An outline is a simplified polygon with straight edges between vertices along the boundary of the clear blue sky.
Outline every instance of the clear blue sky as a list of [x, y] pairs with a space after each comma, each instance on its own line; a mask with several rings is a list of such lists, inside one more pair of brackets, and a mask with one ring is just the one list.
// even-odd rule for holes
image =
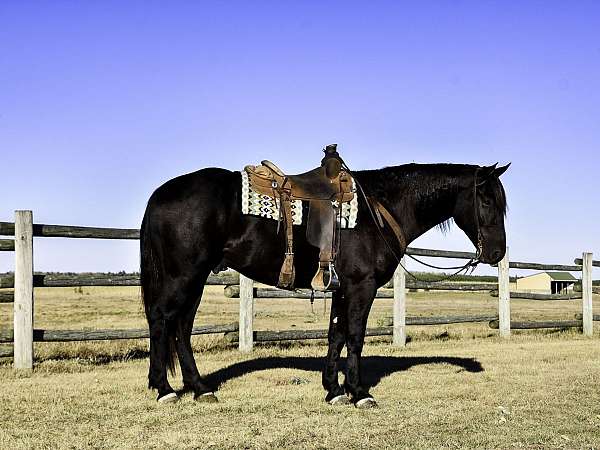
[[[33, 209], [35, 222], [95, 226], [138, 227], [149, 195], [158, 185], [179, 174], [210, 166], [237, 169], [265, 158], [274, 159], [289, 172], [302, 171], [317, 165], [323, 145], [337, 141], [346, 160], [355, 170], [410, 162], [513, 163], [504, 180], [510, 205], [507, 230], [512, 259], [568, 264], [584, 250], [594, 251], [600, 259], [599, 156], [600, 132], [600, 2], [505, 1], [353, 2], [174, 2], [37, 2], [3, 0], [0, 4], [0, 199], [0, 220], [12, 222], [14, 209]], [[135, 270], [138, 265], [137, 242], [37, 239], [35, 270]], [[445, 236], [434, 230], [413, 244], [417, 246], [467, 250], [473, 247], [457, 229]], [[13, 254], [0, 254], [0, 271], [13, 270]]]

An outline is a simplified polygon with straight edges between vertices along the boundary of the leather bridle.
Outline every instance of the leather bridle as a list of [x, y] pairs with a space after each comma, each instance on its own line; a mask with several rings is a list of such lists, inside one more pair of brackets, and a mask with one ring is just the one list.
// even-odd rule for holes
[[[477, 178], [480, 168], [475, 169], [473, 184], [473, 201], [475, 225], [477, 240], [475, 257], [471, 259], [461, 266], [451, 267], [440, 267], [426, 263], [418, 259], [411, 255], [406, 255], [427, 267], [444, 270], [451, 270], [458, 269], [458, 271], [440, 280], [435, 281], [434, 283], [446, 281], [460, 274], [464, 271], [468, 272], [469, 268], [473, 271], [481, 261], [481, 257], [483, 253], [483, 233], [482, 235], [479, 214], [479, 203], [477, 197], [477, 186], [478, 188]], [[421, 280], [407, 269], [389, 243], [383, 234], [376, 218], [376, 213], [358, 180], [354, 177], [357, 185], [364, 199], [381, 238], [400, 266], [414, 279], [418, 281], [428, 281], [426, 280]], [[390, 216], [392, 221], [395, 223], [396, 227], [390, 222], [390, 218], [386, 217], [386, 219], [394, 231], [399, 226], [393, 217]], [[395, 231], [395, 234], [402, 250], [406, 248], [403, 244], [403, 239], [399, 238]], [[343, 166], [352, 176], [352, 172], [343, 161]]]
[[474, 215], [477, 239], [475, 261], [479, 264], [483, 251], [483, 236], [481, 230], [479, 215], [479, 204], [477, 196], [477, 186], [478, 188], [477, 178], [480, 168], [477, 168], [475, 171], [473, 187], [473, 197]]
[[[436, 266], [425, 262], [411, 255], [407, 255], [412, 259], [427, 267], [444, 270], [453, 270], [458, 269], [458, 271], [440, 280], [434, 282], [442, 282], [460, 274], [465, 270], [467, 274], [470, 267], [473, 272], [477, 266], [481, 261], [481, 257], [483, 253], [483, 236], [480, 223], [479, 214], [479, 202], [477, 196], [477, 189], [478, 185], [477, 178], [480, 168], [475, 169], [473, 185], [473, 203], [475, 228], [477, 239], [476, 250], [475, 257], [470, 259], [463, 266], [445, 267]], [[404, 270], [416, 280], [420, 280], [403, 266]]]

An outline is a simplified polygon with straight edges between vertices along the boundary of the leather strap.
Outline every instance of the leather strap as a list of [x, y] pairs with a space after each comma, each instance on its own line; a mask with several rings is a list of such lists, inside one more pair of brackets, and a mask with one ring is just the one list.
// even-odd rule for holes
[[381, 228], [383, 228], [383, 224], [381, 220], [381, 216], [383, 217], [390, 227], [394, 233], [396, 237], [402, 251], [404, 251], [407, 246], [405, 238], [403, 234], [400, 226], [388, 210], [379, 202], [375, 199], [371, 198], [370, 200], [375, 207], [375, 211], [378, 217], [380, 224]]
[[294, 285], [295, 275], [294, 264], [293, 241], [293, 225], [291, 207], [291, 202], [289, 194], [284, 189], [280, 195], [280, 214], [283, 213], [283, 217], [286, 236], [286, 250], [279, 278], [278, 286], [284, 288], [291, 289]]

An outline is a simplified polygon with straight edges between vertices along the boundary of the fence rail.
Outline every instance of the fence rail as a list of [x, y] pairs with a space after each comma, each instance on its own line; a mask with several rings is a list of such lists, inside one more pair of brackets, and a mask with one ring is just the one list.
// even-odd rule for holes
[[[272, 342], [283, 341], [304, 340], [327, 339], [328, 335], [328, 330], [320, 329], [318, 330], [294, 330], [272, 331], [268, 330], [262, 331], [258, 330], [252, 332], [252, 342]], [[381, 327], [377, 328], [367, 328], [366, 332], [366, 336], [385, 336], [392, 335], [393, 331], [392, 327]], [[239, 334], [231, 334], [227, 336], [232, 342], [239, 341]]]
[[10, 239], [0, 239], [0, 251], [14, 251], [15, 249], [15, 245], [14, 240]]
[[525, 262], [517, 262], [511, 261], [509, 264], [509, 268], [520, 269], [524, 269], [544, 271], [582, 271], [582, 265], [570, 265], [548, 264], [535, 263]]
[[[575, 314], [575, 319], [578, 320], [582, 320], [583, 318], [583, 314], [579, 313], [577, 314]], [[600, 321], [600, 315], [596, 314], [593, 314], [593, 321]]]
[[[514, 292], [510, 291], [510, 299], [525, 299], [529, 300], [550, 301], [556, 301], [571, 300], [582, 299], [582, 293], [572, 294], [547, 294], [524, 292]], [[498, 297], [498, 291], [492, 291], [491, 294], [494, 297]]]
[[[257, 342], [278, 341], [299, 340], [326, 339], [328, 336], [328, 330], [324, 329], [318, 329], [314, 330], [295, 330], [273, 331], [253, 331], [253, 341]], [[433, 317], [406, 317], [406, 325], [440, 325], [445, 324], [468, 323], [489, 322], [497, 319], [497, 316], [455, 316]], [[393, 326], [368, 328], [367, 327], [365, 336], [369, 337], [380, 336], [389, 336], [393, 335]], [[236, 339], [236, 333], [228, 333], [228, 337], [231, 341]]]
[[[136, 339], [149, 337], [149, 329], [114, 329], [92, 330], [55, 330], [33, 329], [33, 342], [64, 342], [79, 341], [102, 340]], [[220, 325], [205, 325], [192, 328], [192, 335], [213, 334], [233, 332], [238, 331], [238, 323]], [[14, 334], [13, 330], [0, 332], [0, 343], [10, 343], [14, 342]]]
[[[33, 275], [33, 287], [66, 287], [89, 286], [140, 286], [140, 280], [139, 275], [135, 274], [48, 274], [42, 273]], [[213, 285], [229, 285], [239, 283], [239, 274], [234, 272], [223, 272], [219, 274], [210, 274], [206, 284]], [[15, 277], [14, 275], [0, 275], [0, 288], [13, 288]]]
[[[600, 260], [592, 260], [592, 266], [595, 267], [600, 267]], [[575, 264], [580, 265], [581, 265], [583, 260], [580, 258], [576, 258], [574, 261]]]
[[[497, 288], [497, 284], [489, 283], [446, 283], [406, 281], [405, 287], [409, 289], [414, 289], [454, 291], [491, 291]], [[307, 299], [311, 298], [311, 291], [307, 289], [302, 289], [294, 291], [283, 290], [276, 288], [271, 288], [253, 287], [253, 298], [298, 298]], [[239, 298], [240, 294], [240, 289], [238, 284], [234, 284], [225, 286], [224, 295], [229, 298]], [[378, 299], [394, 298], [394, 290], [386, 287], [377, 290], [376, 297]], [[314, 298], [331, 298], [331, 294], [316, 293]]]
[[[488, 322], [490, 327], [500, 329], [500, 336], [509, 337], [511, 329], [557, 328], [574, 327], [582, 328], [585, 335], [592, 335], [594, 320], [600, 320], [600, 316], [592, 314], [592, 289], [591, 267], [600, 267], [600, 261], [592, 261], [592, 253], [584, 253], [582, 258], [575, 259], [575, 265], [543, 264], [526, 262], [509, 261], [508, 248], [506, 256], [498, 265], [498, 283], [484, 283], [422, 282], [406, 278], [406, 273], [400, 265], [394, 275], [393, 289], [380, 289], [378, 298], [394, 298], [392, 326], [367, 329], [367, 336], [393, 335], [393, 344], [400, 346], [406, 345], [406, 325], [433, 325], [474, 322]], [[31, 211], [15, 211], [15, 222], [0, 222], [0, 235], [14, 236], [14, 239], [0, 239], [0, 251], [16, 251], [15, 276], [0, 275], [0, 288], [14, 288], [14, 292], [0, 292], [0, 301], [14, 299], [14, 316], [15, 330], [0, 332], [0, 343], [13, 342], [14, 351], [0, 347], [0, 356], [14, 355], [15, 368], [31, 369], [33, 365], [33, 342], [148, 338], [148, 330], [33, 330], [33, 287], [113, 286], [139, 286], [139, 276], [135, 274], [33, 274], [33, 237], [50, 237], [137, 240], [140, 236], [139, 229], [126, 229], [34, 224]], [[572, 320], [527, 322], [510, 320], [510, 298], [523, 298], [523, 293], [510, 293], [509, 268], [535, 270], [582, 271], [582, 312]], [[323, 339], [327, 337], [327, 330], [253, 331], [253, 310], [254, 298], [269, 297], [309, 297], [309, 291], [292, 292], [269, 288], [255, 288], [252, 280], [231, 271], [210, 276], [208, 284], [224, 285], [227, 295], [240, 298], [240, 323], [196, 327], [192, 334], [221, 333], [238, 338], [240, 351], [251, 351], [254, 342], [302, 339]], [[498, 291], [498, 315], [429, 317], [406, 317], [406, 289], [424, 289], [474, 291]], [[475, 253], [408, 247], [406, 255], [460, 259], [473, 259]], [[533, 294], [526, 299], [563, 300], [557, 296]]]
[[456, 259], [472, 259], [476, 258], [476, 254], [472, 252], [451, 251], [445, 250], [430, 249], [426, 249], [411, 247], [407, 247], [406, 252], [407, 255], [415, 256], [430, 257], [436, 257]]
[[[510, 329], [541, 329], [564, 328], [574, 328], [572, 327], [582, 328], [583, 324], [583, 320], [567, 320], [559, 321], [553, 320], [555, 321], [510, 321]], [[495, 329], [499, 329], [499, 321], [495, 320], [489, 323], [490, 328]]]
[[[74, 238], [112, 239], [116, 239], [135, 240], [140, 238], [140, 229], [106, 228], [62, 225], [33, 224], [33, 237], [51, 237]], [[10, 222], [0, 222], [0, 235], [9, 236], [14, 236], [15, 232], [15, 224]]]

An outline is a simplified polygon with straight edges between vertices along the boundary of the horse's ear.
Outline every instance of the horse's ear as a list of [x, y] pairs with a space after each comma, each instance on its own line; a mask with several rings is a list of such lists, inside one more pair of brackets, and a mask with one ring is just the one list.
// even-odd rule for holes
[[508, 163], [508, 164], [495, 169], [494, 174], [495, 175], [498, 177], [499, 177], [506, 172], [506, 170], [510, 167], [511, 163]]
[[495, 173], [497, 166], [498, 162], [493, 165], [489, 166], [484, 166], [478, 169], [477, 178], [477, 185], [480, 186], [486, 183], [489, 178]]

